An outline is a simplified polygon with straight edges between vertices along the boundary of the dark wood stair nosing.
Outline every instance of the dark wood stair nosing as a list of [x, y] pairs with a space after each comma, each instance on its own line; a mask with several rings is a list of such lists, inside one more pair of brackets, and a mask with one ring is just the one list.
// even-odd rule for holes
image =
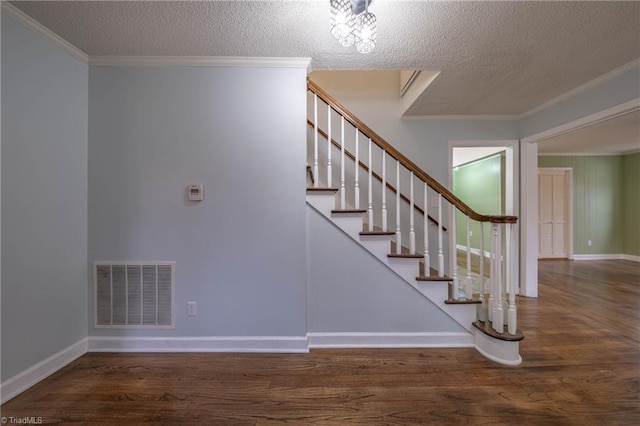
[[483, 302], [478, 299], [457, 299], [459, 300], [453, 299], [448, 299], [443, 303], [448, 304], [461, 304], [465, 305], [474, 304], [483, 304], [481, 303]]
[[330, 211], [332, 212], [330, 213], [338, 213], [336, 214], [345, 213], [343, 214], [352, 213], [361, 213], [363, 214], [367, 212], [367, 210], [365, 209], [345, 209], [341, 210], [335, 209]]
[[421, 281], [425, 281], [444, 282], [450, 282], [454, 280], [450, 277], [446, 276], [439, 277], [441, 276], [420, 276], [416, 277], [416, 280]]
[[393, 253], [389, 253], [387, 256], [390, 258], [403, 258], [416, 259], [420, 259], [424, 258], [424, 255], [419, 254], [399, 253], [401, 254]]
[[308, 187], [306, 188], [307, 192], [326, 192], [331, 191], [335, 192], [339, 191], [339, 188], [319, 187]]
[[519, 329], [516, 330], [516, 334], [512, 335], [508, 334], [507, 330], [507, 326], [505, 324], [503, 333], [499, 333], [494, 330], [491, 326], [489, 322], [484, 322], [480, 320], [473, 322], [473, 326], [485, 334], [489, 336], [500, 340], [507, 341], [520, 341], [524, 339], [524, 333]]
[[379, 235], [386, 236], [391, 236], [395, 235], [395, 232], [391, 231], [362, 231], [361, 230], [360, 235], [366, 235], [381, 236]]

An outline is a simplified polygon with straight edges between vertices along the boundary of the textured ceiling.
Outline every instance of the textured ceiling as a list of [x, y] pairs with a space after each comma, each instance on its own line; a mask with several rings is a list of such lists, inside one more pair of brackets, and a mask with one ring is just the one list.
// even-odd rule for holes
[[304, 57], [312, 57], [312, 69], [341, 70], [435, 70], [443, 71], [407, 111], [406, 115], [438, 115], [521, 114], [603, 74], [640, 57], [640, 2], [441, 2], [376, 0], [370, 9], [378, 17], [378, 41], [375, 51], [366, 55], [356, 53], [354, 48], [342, 48], [329, 34], [329, 0], [319, 1], [46, 1], [11, 2], [17, 7], [43, 25], [89, 55]]

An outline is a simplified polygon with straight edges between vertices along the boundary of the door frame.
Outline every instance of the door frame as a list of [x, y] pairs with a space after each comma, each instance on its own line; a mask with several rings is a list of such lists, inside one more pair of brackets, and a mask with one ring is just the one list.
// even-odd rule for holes
[[[517, 139], [507, 139], [503, 140], [448, 140], [448, 188], [453, 189], [453, 148], [459, 148], [482, 147], [505, 147], [505, 214], [519, 216], [520, 214], [520, 189], [519, 185], [520, 177], [520, 141]], [[515, 263], [513, 277], [516, 283], [517, 294], [523, 294], [520, 277], [521, 265], [523, 261], [520, 234], [522, 228], [520, 219], [514, 226], [513, 231], [513, 239], [516, 247], [518, 247], [518, 255], [519, 259]], [[455, 247], [455, 236], [453, 236], [454, 240], [452, 246]], [[452, 251], [453, 256], [456, 252]]]
[[[567, 177], [566, 188], [568, 201], [567, 206], [567, 225], [568, 231], [566, 236], [567, 240], [567, 258], [570, 260], [574, 260], [573, 240], [574, 234], [573, 230], [574, 220], [574, 215], [573, 206], [574, 202], [573, 197], [573, 168], [569, 167], [539, 167], [537, 172], [544, 171], [550, 171], [563, 172]], [[540, 202], [538, 194], [538, 207]]]

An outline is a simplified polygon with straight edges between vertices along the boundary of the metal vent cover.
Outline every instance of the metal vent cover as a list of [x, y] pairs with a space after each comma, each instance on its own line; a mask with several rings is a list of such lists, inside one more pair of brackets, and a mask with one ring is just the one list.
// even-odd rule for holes
[[94, 266], [94, 327], [99, 328], [154, 328], [161, 329], [174, 328], [174, 302], [175, 262], [145, 262], [95, 261]]

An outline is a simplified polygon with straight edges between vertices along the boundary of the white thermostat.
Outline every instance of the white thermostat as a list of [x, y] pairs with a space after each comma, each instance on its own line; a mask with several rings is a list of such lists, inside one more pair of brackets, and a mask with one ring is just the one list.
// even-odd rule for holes
[[188, 195], [188, 199], [191, 201], [202, 201], [203, 199], [203, 185], [201, 184], [190, 184], [187, 189]]

